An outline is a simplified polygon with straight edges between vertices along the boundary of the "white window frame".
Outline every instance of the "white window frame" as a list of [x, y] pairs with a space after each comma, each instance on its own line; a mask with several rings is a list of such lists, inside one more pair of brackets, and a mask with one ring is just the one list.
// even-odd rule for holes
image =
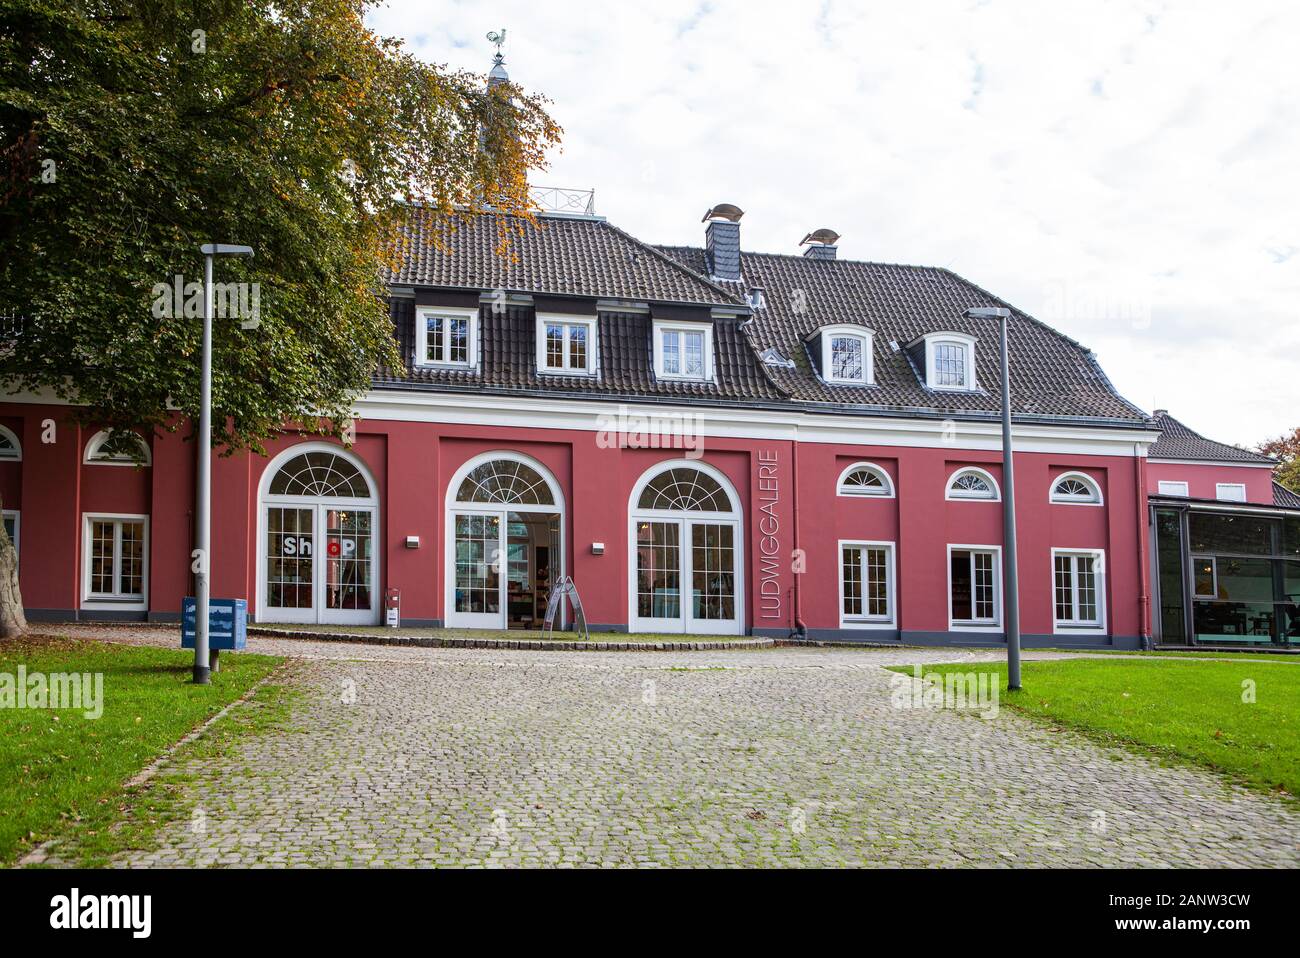
[[13, 445], [12, 451], [8, 450], [0, 450], [0, 461], [7, 462], [14, 462], [22, 460], [22, 445], [17, 435], [10, 429], [6, 426], [0, 425], [0, 434], [9, 440]]
[[[713, 324], [654, 320], [653, 325], [653, 359], [656, 378], [679, 381], [712, 382], [714, 378]], [[704, 375], [700, 376], [665, 372], [663, 338], [665, 332], [690, 333], [703, 333]], [[684, 366], [684, 342], [679, 348], [681, 362], [678, 366]]]
[[[945, 499], [952, 501], [979, 502], [1000, 502], [1002, 498], [999, 485], [994, 477], [987, 470], [977, 467], [963, 467], [956, 470], [949, 476], [945, 489]], [[952, 491], [954, 484], [961, 476], [970, 474], [978, 475], [988, 483], [993, 493], [992, 497], [975, 496]]]
[[[945, 567], [945, 575], [947, 582], [947, 602], [949, 631], [996, 633], [1003, 631], [1003, 580], [1002, 549], [1001, 545], [975, 544], [948, 544]], [[954, 551], [984, 552], [993, 554], [992, 568], [994, 577], [994, 615], [992, 619], [954, 620], [953, 609], [952, 555]], [[974, 579], [972, 568], [972, 584]]]
[[[478, 308], [455, 307], [417, 306], [415, 310], [416, 322], [415, 340], [416, 348], [414, 366], [422, 368], [461, 369], [475, 369], [478, 364], [478, 340], [479, 312]], [[449, 359], [451, 348], [451, 338], [448, 334], [444, 339], [441, 360], [427, 360], [428, 333], [427, 319], [432, 316], [467, 320], [467, 361], [453, 361]]]
[[[746, 548], [744, 514], [739, 494], [729, 478], [719, 469], [701, 459], [676, 459], [662, 461], [646, 469], [634, 485], [628, 500], [627, 589], [629, 632], [680, 634], [743, 634], [748, 614], [746, 603]], [[734, 618], [729, 620], [715, 619], [696, 619], [690, 610], [691, 588], [688, 572], [690, 568], [690, 526], [695, 523], [725, 524], [733, 527], [733, 546]], [[641, 617], [638, 613], [638, 550], [637, 525], [642, 522], [676, 522], [681, 524], [680, 553], [680, 616], [672, 618]], [[677, 468], [697, 470], [717, 481], [728, 501], [728, 509], [724, 511], [687, 510], [642, 508], [639, 503], [646, 486], [663, 473]]]
[[[1053, 504], [1091, 506], [1104, 506], [1104, 498], [1100, 485], [1091, 475], [1078, 471], [1068, 471], [1059, 474], [1053, 478], [1049, 491], [1049, 501]], [[1059, 484], [1066, 479], [1076, 480], [1086, 485], [1091, 491], [1090, 498], [1080, 498], [1059, 496], [1056, 491]]]
[[[870, 385], [874, 384], [873, 340], [874, 332], [869, 328], [853, 325], [842, 324], [824, 327], [820, 330], [822, 378], [829, 384]], [[850, 338], [859, 340], [862, 352], [862, 375], [856, 378], [838, 377], [833, 374], [834, 339]]]
[[[978, 390], [976, 374], [976, 339], [966, 334], [954, 332], [938, 332], [925, 336], [926, 383], [928, 388], [945, 391], [969, 392]], [[966, 364], [966, 382], [960, 385], [937, 385], [936, 348], [941, 345], [956, 345], [965, 348]]]
[[[1221, 483], [1216, 483], [1216, 500], [1220, 501], [1235, 502], [1247, 502], [1247, 496], [1246, 485], [1243, 483]], [[1225, 490], [1237, 490], [1240, 495], [1225, 495]]]
[[[596, 316], [585, 316], [578, 314], [550, 313], [536, 313], [536, 367], [539, 373], [550, 375], [583, 376], [594, 376], [599, 368], [598, 361], [598, 324]], [[555, 367], [548, 364], [546, 329], [548, 325], [561, 325], [565, 327], [563, 342], [563, 366]], [[579, 367], [570, 366], [569, 348], [571, 337], [570, 328], [585, 327], [587, 342], [585, 366]]]
[[[894, 485], [891, 477], [887, 470], [873, 462], [865, 461], [859, 461], [851, 464], [840, 473], [836, 486], [836, 495], [853, 498], [895, 498], [896, 494]], [[863, 491], [860, 487], [846, 488], [844, 484], [848, 476], [859, 469], [866, 469], [876, 474], [881, 478], [883, 485], [882, 491], [876, 492]]]
[[[839, 616], [840, 626], [867, 629], [893, 629], [896, 623], [896, 596], [897, 588], [895, 543], [891, 541], [851, 540], [839, 540], [837, 554]], [[873, 616], [865, 613], [858, 615], [847, 615], [844, 610], [844, 552], [845, 548], [883, 548], [886, 553], [886, 574], [887, 578], [886, 599], [888, 611], [885, 616]], [[866, 579], [863, 573], [862, 582], [864, 589], [862, 600], [865, 611], [867, 599], [865, 592]]]
[[12, 518], [14, 527], [13, 533], [11, 537], [11, 541], [14, 547], [16, 559], [20, 558], [20, 520], [21, 516], [19, 510], [3, 509], [3, 519]]
[[[1105, 549], [1055, 548], [1051, 548], [1051, 598], [1054, 628], [1054, 634], [1071, 635], [1091, 635], [1106, 634], [1107, 613], [1106, 602], [1106, 587], [1107, 583]], [[1078, 602], [1079, 598], [1077, 564], [1072, 562], [1071, 573], [1071, 608], [1076, 618], [1069, 620], [1058, 620], [1056, 613], [1056, 559], [1063, 556], [1078, 558], [1092, 558], [1094, 562], [1093, 573], [1096, 585], [1097, 620], [1092, 622], [1077, 619]]]
[[[1158, 480], [1157, 486], [1158, 494], [1161, 495], [1182, 497], [1186, 498], [1189, 497], [1189, 485], [1188, 481], [1182, 480]], [[1175, 487], [1172, 491], [1170, 487]]]
[[93, 435], [84, 448], [83, 464], [101, 466], [133, 467], [138, 465], [145, 466], [152, 466], [151, 451], [147, 442], [138, 433], [134, 433], [144, 457], [141, 462], [131, 459], [102, 459], [96, 458], [104, 444], [108, 441], [110, 430], [102, 430]]
[[1210, 562], [1212, 581], [1212, 594], [1204, 594], [1196, 591], [1196, 581], [1197, 577], [1195, 569], [1191, 569], [1193, 599], [1209, 599], [1218, 600], [1217, 565], [1217, 557], [1213, 555], [1201, 554], [1189, 554], [1189, 561], [1193, 566], [1200, 561], [1206, 561]]
[[[281, 622], [376, 625], [382, 621], [384, 596], [381, 558], [384, 554], [381, 504], [378, 483], [366, 462], [355, 451], [327, 441], [308, 441], [289, 446], [274, 456], [263, 471], [257, 488], [256, 569], [257, 604], [252, 611], [256, 622]], [[312, 511], [312, 533], [314, 546], [322, 556], [327, 546], [323, 516], [331, 509], [364, 509], [372, 511], [371, 599], [372, 607], [368, 610], [328, 610], [323, 596], [325, 564], [313, 565], [313, 603], [307, 608], [272, 607], [268, 603], [268, 557], [267, 553], [269, 512], [273, 508], [303, 509]], [[270, 488], [281, 468], [299, 456], [311, 452], [327, 452], [344, 459], [357, 468], [366, 481], [368, 495], [364, 498], [271, 494]]]
[[[81, 608], [88, 610], [109, 610], [140, 611], [148, 609], [150, 577], [150, 557], [151, 535], [149, 516], [138, 514], [83, 512], [81, 547], [82, 557]], [[114, 534], [114, 554], [113, 559], [115, 584], [120, 578], [121, 550], [120, 524], [126, 522], [139, 522], [143, 524], [142, 573], [142, 592], [139, 598], [119, 593], [102, 593], [91, 591], [92, 550], [91, 545], [92, 524], [97, 521], [118, 523], [118, 530]]]

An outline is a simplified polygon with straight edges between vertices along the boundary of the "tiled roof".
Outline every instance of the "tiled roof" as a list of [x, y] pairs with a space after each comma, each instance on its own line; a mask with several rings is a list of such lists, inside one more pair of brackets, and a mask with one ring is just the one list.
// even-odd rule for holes
[[[600, 316], [601, 374], [594, 379], [540, 377], [535, 370], [532, 309], [512, 306], [503, 313], [482, 312], [482, 365], [476, 372], [414, 370], [409, 381], [430, 386], [557, 390], [587, 394], [658, 395], [755, 402], [793, 401], [829, 410], [988, 417], [999, 412], [998, 321], [966, 319], [962, 313], [971, 306], [1006, 306], [981, 288], [944, 269], [749, 253], [742, 253], [743, 283], [719, 282], [709, 278], [702, 248], [649, 246], [599, 218], [539, 216], [535, 222], [489, 214], [438, 221], [414, 215], [407, 227], [401, 265], [383, 278], [391, 287], [519, 293], [542, 297], [568, 297], [745, 310], [749, 287], [764, 287], [766, 307], [754, 311], [751, 323], [723, 317], [715, 321], [716, 384], [658, 382], [653, 375], [649, 317], [643, 312], [615, 309]], [[1014, 413], [1039, 419], [1101, 421], [1146, 425], [1147, 416], [1118, 395], [1086, 348], [1023, 313], [1013, 310], [1010, 331]], [[861, 324], [874, 330], [874, 386], [829, 385], [818, 378], [805, 341], [819, 327], [835, 323]], [[977, 338], [977, 392], [931, 391], [904, 347], [920, 336], [937, 331], [965, 332]], [[405, 357], [412, 354], [413, 305], [409, 298], [394, 297], [391, 308]], [[758, 357], [772, 348], [795, 365], [764, 364]], [[381, 371], [380, 380], [391, 384], [397, 378]]]
[[651, 316], [644, 312], [604, 311], [598, 312], [598, 375], [594, 377], [539, 374], [536, 369], [535, 314], [531, 306], [513, 305], [496, 312], [487, 304], [480, 306], [482, 357], [478, 370], [415, 368], [409, 364], [414, 352], [415, 304], [411, 298], [392, 298], [389, 303], [401, 354], [408, 360], [409, 377], [399, 378], [384, 370], [375, 378], [384, 385], [403, 382], [448, 387], [561, 391], [596, 396], [634, 396], [645, 395], [727, 401], [774, 401], [783, 398], [777, 388], [771, 383], [735, 319], [714, 322], [715, 383], [657, 380], [653, 373]]
[[[802, 256], [742, 253], [743, 284], [729, 284], [739, 293], [750, 287], [763, 287], [766, 306], [756, 311], [750, 338], [758, 350], [774, 347], [795, 363], [794, 368], [768, 367], [773, 379], [795, 399], [821, 403], [852, 403], [898, 410], [922, 409], [946, 414], [993, 413], [1000, 411], [999, 322], [964, 318], [964, 311], [971, 306], [1009, 306], [979, 287], [945, 269], [843, 260], [813, 260]], [[1086, 348], [1013, 307], [1009, 330], [1014, 413], [1049, 418], [1077, 417], [1146, 423], [1146, 415], [1119, 395]], [[874, 331], [874, 386], [829, 385], [820, 379], [807, 352], [806, 339], [820, 327], [836, 323], [860, 324]], [[903, 348], [922, 335], [940, 331], [962, 332], [976, 337], [976, 393], [935, 391], [924, 386], [924, 371], [917, 369]], [[661, 250], [696, 271], [707, 271], [702, 248], [661, 246]]]
[[1275, 460], [1254, 452], [1207, 439], [1194, 431], [1162, 410], [1157, 410], [1154, 417], [1154, 426], [1162, 431], [1159, 440], [1149, 448], [1148, 459], [1169, 459], [1220, 462], [1270, 464]]
[[405, 241], [401, 266], [382, 277], [390, 285], [492, 290], [671, 303], [736, 306], [736, 300], [722, 288], [601, 219], [540, 216], [531, 224], [520, 218], [488, 214], [435, 221], [414, 212], [402, 234]]
[[1276, 506], [1292, 509], [1300, 509], [1300, 495], [1283, 486], [1274, 480], [1273, 485], [1273, 499]]

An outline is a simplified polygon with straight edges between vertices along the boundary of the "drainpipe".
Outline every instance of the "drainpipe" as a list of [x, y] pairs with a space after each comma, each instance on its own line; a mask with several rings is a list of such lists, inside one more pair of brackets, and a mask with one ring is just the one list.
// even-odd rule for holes
[[[796, 426], [795, 436], [791, 442], [792, 510], [793, 538], [793, 548], [798, 551], [800, 540], [798, 482], [798, 439]], [[792, 577], [793, 606], [795, 627], [790, 636], [804, 641], [807, 637], [807, 629], [802, 619], [801, 604], [800, 573], [794, 573]]]
[[1135, 444], [1135, 494], [1137, 518], [1137, 542], [1139, 589], [1139, 636], [1141, 648], [1148, 651], [1151, 647], [1150, 629], [1149, 625], [1150, 609], [1148, 569], [1149, 556], [1144, 548], [1143, 531], [1149, 520], [1146, 498], [1145, 475], [1145, 458], [1141, 453], [1140, 444]]

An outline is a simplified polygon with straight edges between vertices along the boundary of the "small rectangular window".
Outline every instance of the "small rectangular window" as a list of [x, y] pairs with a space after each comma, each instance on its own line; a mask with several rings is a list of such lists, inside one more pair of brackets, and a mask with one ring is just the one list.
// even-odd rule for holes
[[993, 549], [978, 549], [957, 548], [950, 550], [950, 597], [951, 619], [954, 626], [995, 626], [999, 623], [1000, 587], [1000, 573], [997, 560], [998, 552]]
[[1077, 553], [1057, 552], [1053, 556], [1054, 579], [1054, 617], [1057, 628], [1102, 628], [1102, 563], [1100, 553], [1084, 552]]
[[1247, 500], [1246, 491], [1246, 487], [1244, 483], [1216, 483], [1216, 499], [1223, 501], [1245, 502]]
[[951, 343], [940, 343], [935, 346], [935, 385], [951, 387], [965, 386], [967, 382], [966, 369], [966, 349], [964, 345]]
[[1194, 598], [1218, 599], [1217, 571], [1217, 562], [1214, 556], [1197, 556], [1191, 556], [1194, 587]]
[[431, 365], [467, 367], [474, 365], [474, 332], [477, 316], [476, 309], [417, 309], [417, 340], [416, 357], [419, 365]]
[[549, 316], [539, 316], [538, 366], [540, 371], [585, 375], [595, 374], [595, 352], [596, 318], [573, 318]]
[[147, 585], [147, 520], [142, 516], [117, 517], [113, 516], [87, 516], [85, 526], [86, 541], [84, 598], [95, 605], [144, 605]]
[[1188, 481], [1180, 481], [1160, 480], [1158, 483], [1158, 494], [1162, 495], [1173, 496], [1188, 497], [1189, 493]]
[[893, 623], [893, 545], [885, 543], [843, 544], [841, 551], [842, 619], [846, 622]]
[[654, 356], [655, 372], [658, 377], [699, 380], [709, 380], [713, 379], [712, 328], [681, 325], [670, 326], [656, 322], [654, 334]]
[[854, 382], [863, 380], [863, 341], [860, 337], [850, 336], [838, 336], [831, 339], [832, 364], [830, 378]]

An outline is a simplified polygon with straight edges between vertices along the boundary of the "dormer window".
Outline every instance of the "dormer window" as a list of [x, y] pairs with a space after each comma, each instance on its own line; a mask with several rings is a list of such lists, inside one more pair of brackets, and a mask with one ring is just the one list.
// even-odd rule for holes
[[973, 390], [977, 388], [975, 373], [975, 339], [965, 334], [949, 332], [943, 332], [923, 336], [926, 383], [931, 389], [946, 390]]
[[665, 379], [709, 381], [713, 380], [713, 331], [711, 325], [654, 321], [654, 363], [656, 376]]
[[466, 308], [420, 307], [416, 311], [416, 364], [420, 366], [432, 366], [462, 368], [473, 368], [477, 361], [477, 338], [478, 310]]
[[872, 330], [857, 325], [837, 325], [819, 328], [808, 339], [809, 350], [824, 381], [832, 384], [871, 385], [873, 380]]
[[537, 367], [540, 372], [584, 376], [595, 375], [598, 368], [597, 361], [598, 338], [596, 317], [538, 313], [537, 318]]

